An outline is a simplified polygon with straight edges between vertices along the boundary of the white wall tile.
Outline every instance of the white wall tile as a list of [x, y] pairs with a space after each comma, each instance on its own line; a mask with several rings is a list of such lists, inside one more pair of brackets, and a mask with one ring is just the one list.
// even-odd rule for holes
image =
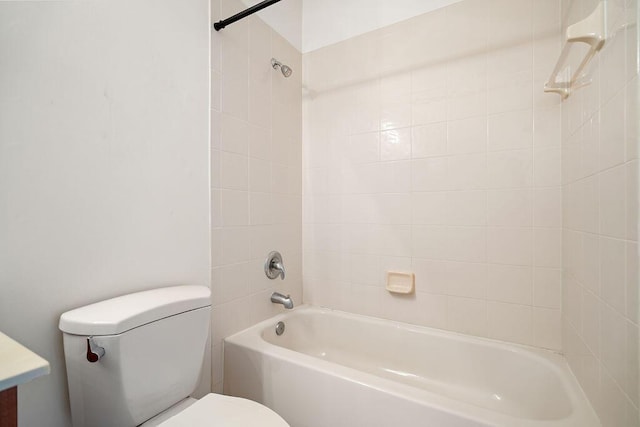
[[441, 191], [450, 189], [452, 185], [448, 180], [448, 163], [447, 158], [443, 157], [438, 158], [420, 159], [411, 161], [411, 190], [415, 192], [418, 191]]
[[561, 269], [540, 268], [534, 268], [533, 287], [533, 306], [546, 308], [561, 309], [561, 294], [562, 284]]
[[543, 228], [536, 228], [534, 231], [534, 265], [538, 267], [561, 268], [562, 257], [561, 250], [561, 242], [562, 238], [561, 229]]
[[561, 161], [561, 151], [559, 147], [553, 147], [551, 148], [536, 148], [534, 151], [534, 183], [536, 187], [542, 187], [559, 186], [561, 183], [561, 175], [560, 171]]
[[551, 108], [541, 109], [534, 110], [533, 118], [534, 120], [534, 147], [538, 148], [547, 147], [554, 147], [561, 146], [561, 112], [559, 106], [555, 106]]
[[545, 348], [554, 349], [561, 347], [562, 338], [561, 335], [561, 313], [559, 309], [553, 309], [539, 308], [533, 307], [533, 323], [534, 345]]
[[448, 211], [447, 198], [448, 192], [413, 192], [411, 195], [412, 217], [412, 224], [443, 225], [447, 223], [447, 215]]
[[247, 191], [222, 190], [220, 193], [220, 198], [221, 224], [223, 227], [249, 225], [249, 199]]
[[487, 304], [485, 300], [481, 300], [449, 296], [447, 299], [447, 328], [458, 332], [480, 336], [487, 336]]
[[488, 220], [488, 224], [494, 226], [499, 226], [524, 227], [532, 225], [532, 190], [528, 189], [515, 189], [513, 190], [491, 190], [487, 192]]
[[483, 226], [487, 224], [487, 214], [486, 212], [487, 196], [485, 191], [472, 190], [474, 191], [454, 191], [446, 193], [446, 219], [445, 223], [452, 225], [475, 226]]
[[488, 333], [489, 337], [498, 339], [526, 344], [533, 344], [533, 322], [532, 307], [512, 304], [506, 304], [498, 302], [488, 302]]
[[[268, 161], [256, 158], [249, 158], [249, 183], [248, 187], [250, 191], [266, 193], [272, 191], [271, 182], [272, 176], [271, 163]], [[280, 168], [275, 169], [280, 171]]]
[[516, 265], [531, 265], [532, 261], [533, 237], [533, 230], [530, 228], [499, 228], [489, 227], [488, 232], [491, 237], [487, 242], [487, 255], [489, 263]]
[[534, 131], [532, 123], [533, 117], [531, 109], [521, 111], [511, 111], [504, 113], [489, 116], [488, 121], [488, 150], [495, 151], [510, 149], [517, 149], [530, 148], [533, 143], [533, 135]]
[[601, 234], [617, 238], [626, 238], [626, 193], [625, 185], [626, 183], [625, 166], [619, 166], [602, 172], [599, 176], [599, 183], [600, 229]]
[[421, 126], [412, 127], [412, 149], [411, 153], [413, 158], [419, 158], [445, 155], [447, 152], [447, 126], [446, 122], [442, 122]]
[[[302, 147], [301, 54], [258, 18], [254, 16], [212, 36], [212, 64], [216, 71], [221, 70], [221, 102], [217, 101], [217, 88], [213, 87], [213, 109], [222, 109], [222, 114], [212, 114], [212, 169], [213, 205], [217, 206], [212, 214], [212, 238], [212, 258], [214, 282], [212, 324], [212, 352], [220, 353], [223, 338], [273, 315], [278, 312], [268, 297], [275, 289], [292, 295], [297, 304], [302, 302]], [[328, 207], [335, 205], [318, 199], [318, 195], [326, 195], [329, 183], [327, 170], [323, 170], [313, 177], [313, 185], [306, 189], [309, 197], [304, 200], [313, 206], [326, 206], [325, 212], [311, 215], [312, 220], [321, 217], [325, 221], [334, 218]], [[277, 283], [267, 280], [263, 271], [264, 258], [272, 249], [283, 253], [288, 278]], [[305, 149], [306, 164], [328, 164], [330, 153], [327, 147], [318, 145], [318, 150]], [[294, 68], [294, 75], [287, 80], [270, 68], [270, 57], [276, 57]], [[221, 14], [230, 15], [245, 7], [238, 1], [213, 2], [224, 9]], [[219, 387], [222, 383], [222, 372], [214, 380]], [[325, 240], [327, 246], [336, 245], [334, 240]], [[308, 156], [311, 152], [317, 156], [312, 159]]]
[[487, 292], [487, 286], [489, 278], [488, 274], [487, 265], [483, 263], [447, 263], [447, 295], [482, 299], [486, 298]]
[[626, 311], [625, 294], [626, 283], [625, 278], [625, 263], [626, 257], [625, 253], [626, 245], [624, 241], [601, 237], [600, 240], [600, 268], [601, 272], [600, 281], [600, 289], [602, 298], [622, 313]]
[[533, 209], [534, 225], [540, 227], [553, 227], [560, 228], [562, 225], [562, 194], [561, 189], [557, 187], [547, 188], [535, 189], [533, 192]]
[[528, 305], [532, 305], [533, 287], [533, 272], [531, 267], [527, 266], [521, 266], [499, 265], [490, 264], [488, 268], [488, 289], [487, 298], [491, 300], [517, 304]]
[[624, 162], [625, 156], [624, 123], [624, 114], [625, 106], [623, 93], [621, 92], [603, 106], [600, 113], [601, 117], [600, 138], [600, 171], [610, 167], [618, 165]]
[[374, 162], [380, 160], [380, 134], [377, 132], [368, 132], [370, 133], [365, 133], [350, 135], [349, 140], [349, 151], [350, 159], [355, 163], [365, 163]]
[[[625, 56], [637, 58], [637, 26], [632, 29], [621, 23], [625, 8], [632, 4], [632, 22], [637, 20], [636, 2], [610, 2], [608, 19], [610, 35], [607, 44], [592, 67], [593, 83], [563, 104], [562, 133], [564, 178], [563, 197], [565, 216], [563, 246], [567, 247], [566, 255], [573, 258], [572, 247], [581, 253], [574, 261], [564, 259], [563, 303], [567, 312], [563, 319], [564, 340], [563, 347], [572, 370], [576, 373], [603, 424], [607, 426], [638, 424], [637, 397], [637, 336], [638, 258], [636, 246], [638, 223], [637, 207], [638, 193], [635, 159], [637, 152], [637, 99], [635, 95], [637, 68], [625, 71]], [[592, 1], [574, 0], [572, 9], [562, 6], [570, 20], [577, 10], [586, 11], [593, 7]]]
[[[488, 2], [465, 1], [398, 25], [389, 34], [377, 31], [305, 55], [304, 148], [304, 247], [309, 255], [305, 261], [305, 302], [352, 309], [367, 314], [487, 336], [487, 304], [499, 302], [528, 314], [527, 326], [511, 330], [494, 327], [496, 334], [505, 339], [558, 349], [560, 308], [560, 279], [562, 210], [561, 181], [561, 108], [557, 98], [535, 95], [553, 64], [549, 57], [559, 53], [559, 10], [542, 12], [531, 0], [513, 2], [492, 0]], [[390, 302], [381, 290], [383, 265], [411, 268], [416, 274], [417, 298]], [[593, 180], [573, 190], [576, 200], [585, 193], [593, 196], [588, 203], [570, 209], [567, 215], [581, 229], [599, 228], [598, 181]], [[422, 34], [440, 24], [443, 43], [405, 43], [389, 52], [381, 48], [410, 34]], [[337, 274], [332, 284], [317, 266], [333, 257], [349, 263], [350, 274]], [[543, 308], [533, 323], [533, 307]], [[424, 307], [433, 307], [434, 315], [423, 313]], [[350, 305], [348, 295], [362, 299]], [[577, 163], [575, 177], [582, 168]], [[516, 15], [516, 21], [503, 18]]]
[[417, 292], [424, 292], [432, 294], [446, 295], [448, 290], [447, 277], [447, 268], [449, 263], [442, 261], [437, 261], [418, 258], [412, 258], [412, 269], [415, 275], [415, 284]]
[[459, 154], [485, 152], [487, 145], [487, 120], [483, 117], [474, 117], [466, 119], [449, 121], [447, 127], [448, 148], [447, 151], [450, 154]]
[[530, 187], [533, 182], [533, 156], [531, 150], [514, 150], [510, 151], [492, 152], [487, 155], [488, 183], [488, 188], [494, 189], [507, 188], [515, 188]]
[[385, 130], [380, 133], [380, 160], [402, 160], [411, 158], [411, 128], [397, 128], [392, 130]]
[[487, 158], [485, 154], [466, 154], [448, 157], [447, 181], [451, 187], [451, 189], [458, 190], [483, 189], [487, 187]]
[[246, 156], [232, 153], [221, 152], [221, 187], [225, 189], [240, 190], [248, 190], [248, 159]]

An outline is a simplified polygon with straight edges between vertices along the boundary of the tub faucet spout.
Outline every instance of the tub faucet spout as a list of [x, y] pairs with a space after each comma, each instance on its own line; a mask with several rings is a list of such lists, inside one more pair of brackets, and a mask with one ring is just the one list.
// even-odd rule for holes
[[293, 300], [291, 299], [290, 295], [286, 295], [286, 296], [277, 292], [274, 292], [271, 296], [271, 302], [274, 303], [281, 304], [287, 309], [292, 309], [294, 306]]

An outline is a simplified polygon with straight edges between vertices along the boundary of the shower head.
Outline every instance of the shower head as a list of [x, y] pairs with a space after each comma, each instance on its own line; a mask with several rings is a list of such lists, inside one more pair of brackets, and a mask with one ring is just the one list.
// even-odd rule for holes
[[280, 68], [280, 70], [285, 78], [286, 78], [290, 77], [293, 71], [292, 70], [289, 66], [283, 64], [274, 58], [273, 59], [272, 57], [271, 62], [273, 68], [276, 69]]
[[284, 76], [285, 77], [287, 78], [291, 76], [292, 72], [292, 69], [286, 65], [282, 65], [281, 67], [281, 71]]

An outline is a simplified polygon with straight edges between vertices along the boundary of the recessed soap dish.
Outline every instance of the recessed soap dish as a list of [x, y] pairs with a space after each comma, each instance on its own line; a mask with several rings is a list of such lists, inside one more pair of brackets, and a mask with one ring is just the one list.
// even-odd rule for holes
[[415, 277], [414, 273], [398, 272], [389, 271], [387, 274], [387, 279], [386, 288], [389, 292], [393, 293], [402, 294], [410, 294], [414, 293], [415, 289]]

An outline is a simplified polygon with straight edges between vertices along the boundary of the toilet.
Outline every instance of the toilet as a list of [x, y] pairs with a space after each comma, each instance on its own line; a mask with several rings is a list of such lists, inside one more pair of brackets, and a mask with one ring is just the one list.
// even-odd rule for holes
[[59, 325], [63, 338], [73, 427], [210, 427], [288, 427], [287, 423], [272, 410], [254, 401], [211, 393], [198, 400], [190, 397], [199, 381], [209, 329], [211, 305], [209, 288], [200, 286], [174, 286], [131, 294], [103, 301], [66, 312], [60, 318]]

